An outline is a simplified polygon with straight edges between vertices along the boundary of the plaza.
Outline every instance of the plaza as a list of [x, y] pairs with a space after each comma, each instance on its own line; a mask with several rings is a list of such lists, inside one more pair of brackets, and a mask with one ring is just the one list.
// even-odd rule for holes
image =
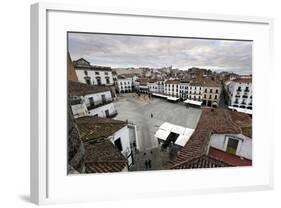
[[[122, 94], [114, 101], [114, 105], [119, 114], [114, 119], [128, 121], [128, 123], [136, 126], [136, 131], [137, 135], [131, 136], [129, 138], [136, 138], [137, 142], [138, 150], [135, 154], [135, 162], [138, 167], [137, 170], [145, 170], [144, 163], [145, 159], [150, 158], [152, 159], [152, 169], [164, 169], [163, 165], [169, 160], [168, 156], [160, 151], [157, 139], [154, 135], [163, 122], [168, 122], [173, 124], [195, 129], [201, 114], [201, 108], [186, 107], [182, 102], [177, 103], [169, 102], [165, 99], [150, 97], [147, 95], [138, 95], [134, 93], [129, 94]], [[135, 134], [131, 129], [130, 134]]]

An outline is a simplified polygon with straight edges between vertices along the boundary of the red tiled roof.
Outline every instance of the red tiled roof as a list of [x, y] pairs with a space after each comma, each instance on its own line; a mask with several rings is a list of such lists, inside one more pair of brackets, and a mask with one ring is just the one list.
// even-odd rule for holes
[[240, 133], [249, 135], [251, 131], [252, 126], [251, 125], [251, 118], [246, 114], [227, 110], [219, 108], [203, 108], [201, 116], [196, 128], [194, 132], [187, 143], [181, 150], [175, 161], [174, 169], [178, 165], [183, 163], [188, 162], [195, 158], [197, 158], [205, 154], [206, 154], [211, 134], [217, 133], [218, 134], [238, 134]]
[[252, 83], [252, 78], [237, 78], [232, 80], [233, 82], [244, 83]]
[[208, 155], [216, 159], [221, 160], [225, 162], [234, 166], [251, 166], [252, 164], [252, 160], [246, 159], [247, 158], [242, 158], [236, 155], [228, 153], [218, 149], [211, 147], [210, 147]]
[[178, 84], [182, 82], [179, 80], [168, 80], [164, 83], [169, 84]]
[[115, 172], [119, 172], [123, 170], [127, 165], [127, 160], [121, 153], [110, 141], [105, 139], [101, 139], [101, 140], [96, 141], [93, 143], [89, 143], [85, 144], [85, 161], [86, 173], [100, 173]]
[[78, 82], [72, 81], [68, 81], [68, 95], [71, 96], [83, 96], [88, 94], [92, 94], [102, 92], [110, 91], [110, 89], [109, 88], [104, 86], [90, 85]]
[[85, 117], [81, 117], [76, 119], [76, 121], [80, 134], [82, 141], [86, 141], [102, 139], [106, 138], [110, 136], [120, 129], [126, 126], [127, 124], [125, 121], [115, 120], [107, 118], [103, 118], [91, 116], [87, 116]]

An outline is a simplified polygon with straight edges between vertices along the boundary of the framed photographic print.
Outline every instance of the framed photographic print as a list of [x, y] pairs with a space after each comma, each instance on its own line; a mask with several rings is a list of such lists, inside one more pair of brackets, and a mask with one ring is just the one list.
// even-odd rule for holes
[[33, 202], [38, 204], [123, 199], [141, 197], [158, 197], [182, 195], [192, 193], [262, 190], [271, 188], [273, 183], [272, 174], [272, 137], [268, 127], [272, 121], [265, 109], [270, 107], [271, 101], [263, 98], [267, 95], [266, 85], [270, 83], [272, 34], [273, 21], [269, 18], [202, 14], [181, 12], [99, 8], [88, 6], [39, 3], [31, 6], [31, 196]]

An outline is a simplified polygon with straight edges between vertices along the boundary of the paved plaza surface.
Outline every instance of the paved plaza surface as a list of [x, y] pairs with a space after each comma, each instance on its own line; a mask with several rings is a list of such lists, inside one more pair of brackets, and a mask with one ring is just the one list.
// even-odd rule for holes
[[137, 142], [140, 152], [148, 152], [152, 150], [155, 151], [158, 147], [158, 142], [154, 135], [158, 129], [164, 122], [168, 122], [177, 125], [190, 128], [195, 128], [200, 117], [201, 113], [201, 109], [199, 108], [186, 107], [183, 103], [172, 103], [167, 101], [166, 99], [156, 98], [155, 97], [149, 98], [148, 95], [138, 95], [134, 93], [129, 94], [124, 94], [118, 95], [117, 101], [114, 101], [114, 105], [119, 114], [114, 119], [123, 120], [135, 124], [137, 127]]

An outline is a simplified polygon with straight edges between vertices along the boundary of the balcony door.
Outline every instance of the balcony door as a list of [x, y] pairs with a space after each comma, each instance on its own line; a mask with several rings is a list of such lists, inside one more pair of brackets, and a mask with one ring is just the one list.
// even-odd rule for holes
[[239, 140], [231, 138], [228, 139], [227, 149], [226, 147], [226, 152], [233, 154], [237, 154], [236, 153], [238, 146]]
[[106, 101], [105, 95], [103, 95], [105, 94], [101, 95], [102, 101], [102, 103], [105, 103]]
[[89, 97], [89, 102], [91, 106], [94, 105], [94, 101], [93, 97]]

